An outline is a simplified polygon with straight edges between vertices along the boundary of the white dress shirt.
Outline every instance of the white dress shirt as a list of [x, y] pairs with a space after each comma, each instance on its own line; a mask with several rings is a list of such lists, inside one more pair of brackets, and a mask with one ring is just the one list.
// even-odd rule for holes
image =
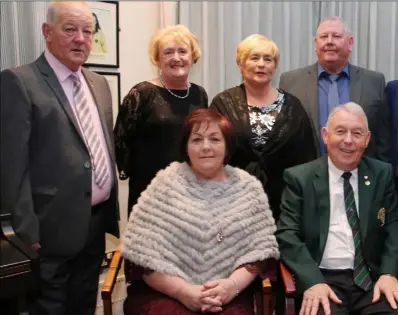
[[[112, 166], [103, 131], [102, 126], [97, 107], [96, 107], [94, 99], [86, 81], [80, 69], [76, 73], [78, 74], [86, 97], [89, 105], [91, 117], [102, 147], [106, 157], [109, 176], [109, 180], [107, 181], [102, 189], [95, 183], [94, 172], [92, 172], [92, 187], [91, 204], [95, 205], [107, 200], [109, 198], [111, 189], [113, 185]], [[62, 87], [76, 117], [77, 117], [75, 106], [75, 101], [73, 95], [73, 82], [70, 76], [73, 72], [64, 65], [47, 49], [46, 49], [44, 54], [47, 61], [55, 73]], [[83, 134], [83, 130], [78, 119], [76, 119], [80, 128], [80, 130]]]
[[[328, 159], [329, 184], [330, 206], [330, 216], [329, 231], [323, 256], [319, 267], [325, 269], [353, 269], [354, 264], [355, 250], [351, 227], [348, 222], [345, 207], [343, 181], [342, 174], [345, 172], [337, 169], [330, 159]], [[350, 183], [353, 189], [356, 207], [359, 216], [358, 189], [358, 170], [356, 169], [351, 172]]]

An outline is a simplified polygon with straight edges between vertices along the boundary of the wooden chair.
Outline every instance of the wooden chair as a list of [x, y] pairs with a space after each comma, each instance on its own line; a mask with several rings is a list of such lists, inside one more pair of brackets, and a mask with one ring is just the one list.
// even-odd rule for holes
[[[101, 292], [101, 296], [103, 301], [103, 307], [104, 315], [113, 315], [112, 306], [112, 293], [116, 282], [117, 276], [120, 270], [123, 260], [120, 251], [120, 244], [114, 253], [111, 261], [110, 266], [107, 272]], [[257, 315], [272, 315], [274, 308], [274, 300], [272, 294], [272, 290], [271, 283], [270, 279], [261, 280], [258, 278], [256, 285], [258, 285], [258, 289], [255, 294], [254, 298], [256, 303]], [[126, 284], [131, 283], [130, 273], [125, 270]], [[125, 264], [125, 269], [128, 268]]]
[[296, 287], [293, 274], [292, 274], [286, 266], [281, 262], [280, 265], [280, 272], [284, 286], [285, 292], [285, 315], [295, 315], [296, 313], [295, 305], [296, 293]]

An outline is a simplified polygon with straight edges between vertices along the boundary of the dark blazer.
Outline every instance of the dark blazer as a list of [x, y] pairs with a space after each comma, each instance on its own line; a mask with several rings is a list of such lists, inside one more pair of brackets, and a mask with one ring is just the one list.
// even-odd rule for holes
[[[367, 116], [370, 130], [372, 134], [370, 142], [365, 152], [366, 155], [388, 162], [391, 160], [390, 152], [391, 146], [391, 124], [388, 107], [385, 98], [385, 79], [383, 74], [378, 72], [372, 71], [349, 64], [350, 82], [350, 101], [357, 103], [363, 108]], [[309, 66], [284, 73], [281, 76], [279, 84], [280, 88], [296, 96], [302, 103], [312, 121], [316, 136], [315, 138], [318, 150], [318, 156], [320, 155], [319, 146], [320, 134], [318, 104], [318, 94], [317, 90], [318, 80], [318, 63]]]
[[[1, 211], [11, 213], [13, 226], [18, 236], [28, 244], [39, 241], [42, 247], [42, 254], [63, 255], [73, 255], [83, 248], [88, 233], [91, 214], [91, 195], [92, 173], [89, 153], [81, 134], [70, 104], [54, 72], [42, 54], [35, 62], [13, 69], [3, 71], [0, 76], [1, 138]], [[111, 93], [105, 78], [85, 69], [81, 69], [95, 99], [112, 165], [114, 165], [114, 151], [112, 127], [113, 122]], [[114, 185], [109, 199], [101, 205], [99, 210], [105, 213], [106, 230], [110, 233], [118, 235], [117, 176], [113, 168]]]
[[311, 161], [316, 159], [316, 148], [314, 144], [314, 137], [310, 120], [298, 99], [292, 95], [285, 92], [285, 98], [281, 110], [276, 118], [274, 125], [269, 135], [267, 142], [261, 149], [255, 149], [252, 143], [252, 133], [246, 94], [243, 83], [242, 85], [228, 89], [218, 94], [213, 100], [210, 106], [228, 118], [233, 126], [236, 139], [236, 147], [230, 158], [229, 164], [236, 167], [243, 169], [255, 176], [261, 181], [269, 199], [270, 206], [276, 221], [279, 216], [279, 211], [280, 200], [284, 184], [283, 181], [283, 173], [285, 169], [290, 167]]
[[392, 154], [392, 164], [394, 165], [394, 169], [397, 170], [398, 168], [398, 80], [395, 80], [388, 83], [386, 87], [386, 97], [388, 102], [389, 108], [392, 124], [392, 146], [391, 150]]
[[[298, 289], [301, 293], [313, 285], [324, 282], [323, 276], [318, 267], [323, 255], [329, 230], [330, 207], [328, 165], [326, 156], [312, 162], [288, 169], [284, 174], [284, 178], [286, 185], [282, 196], [281, 213], [276, 235], [280, 248], [281, 258], [294, 273]], [[394, 186], [392, 169], [391, 165], [375, 159], [363, 157], [358, 167], [358, 183], [360, 230], [365, 260], [371, 271], [372, 279], [377, 280], [381, 274], [387, 273], [398, 276], [398, 210], [397, 198]], [[385, 223], [379, 217], [381, 208], [385, 208]], [[370, 185], [365, 185], [366, 181], [370, 181]]]

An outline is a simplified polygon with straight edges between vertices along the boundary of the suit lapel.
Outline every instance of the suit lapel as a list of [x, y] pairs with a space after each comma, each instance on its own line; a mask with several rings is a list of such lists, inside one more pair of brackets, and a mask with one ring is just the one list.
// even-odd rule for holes
[[375, 185], [374, 187], [374, 176], [373, 172], [369, 169], [362, 159], [358, 167], [358, 204], [360, 224], [361, 238], [364, 244], [366, 238], [370, 211], [372, 203], [372, 197], [374, 194]]
[[362, 86], [361, 79], [361, 72], [360, 68], [357, 67], [352, 65], [349, 65], [350, 85], [350, 101], [360, 104], [361, 102], [361, 98], [360, 100]]
[[326, 155], [324, 158], [320, 160], [320, 164], [315, 173], [315, 178], [313, 181], [313, 187], [315, 192], [315, 196], [317, 207], [317, 212], [319, 220], [319, 237], [320, 235], [319, 244], [319, 257], [321, 258], [325, 247], [329, 229], [330, 215], [330, 200], [329, 185], [328, 160]]
[[70, 104], [64, 91], [55, 74], [55, 73], [49, 65], [44, 56], [44, 54], [42, 54], [37, 61], [37, 65], [42, 74], [44, 79], [47, 83], [54, 93], [66, 114], [83, 142], [84, 143], [82, 135], [77, 121]]
[[309, 114], [314, 124], [316, 135], [319, 142], [320, 136], [319, 119], [318, 96], [318, 67], [316, 62], [315, 64], [309, 67], [306, 80], [307, 80], [307, 84], [308, 88], [306, 90], [306, 95], [305, 99], [307, 100], [308, 104]]

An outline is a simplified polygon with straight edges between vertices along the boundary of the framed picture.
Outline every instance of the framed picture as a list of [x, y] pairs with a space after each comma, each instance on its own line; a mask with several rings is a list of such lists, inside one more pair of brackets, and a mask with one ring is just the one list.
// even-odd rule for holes
[[108, 1], [90, 1], [87, 2], [91, 9], [94, 21], [94, 32], [93, 37], [92, 50], [86, 62], [85, 66], [89, 66], [113, 68], [119, 68], [119, 6], [118, 2]]
[[110, 87], [112, 96], [112, 100], [113, 122], [113, 126], [115, 125], [116, 119], [118, 112], [119, 106], [121, 102], [120, 83], [120, 73], [104, 72], [95, 71], [96, 73], [101, 75], [105, 77]]

